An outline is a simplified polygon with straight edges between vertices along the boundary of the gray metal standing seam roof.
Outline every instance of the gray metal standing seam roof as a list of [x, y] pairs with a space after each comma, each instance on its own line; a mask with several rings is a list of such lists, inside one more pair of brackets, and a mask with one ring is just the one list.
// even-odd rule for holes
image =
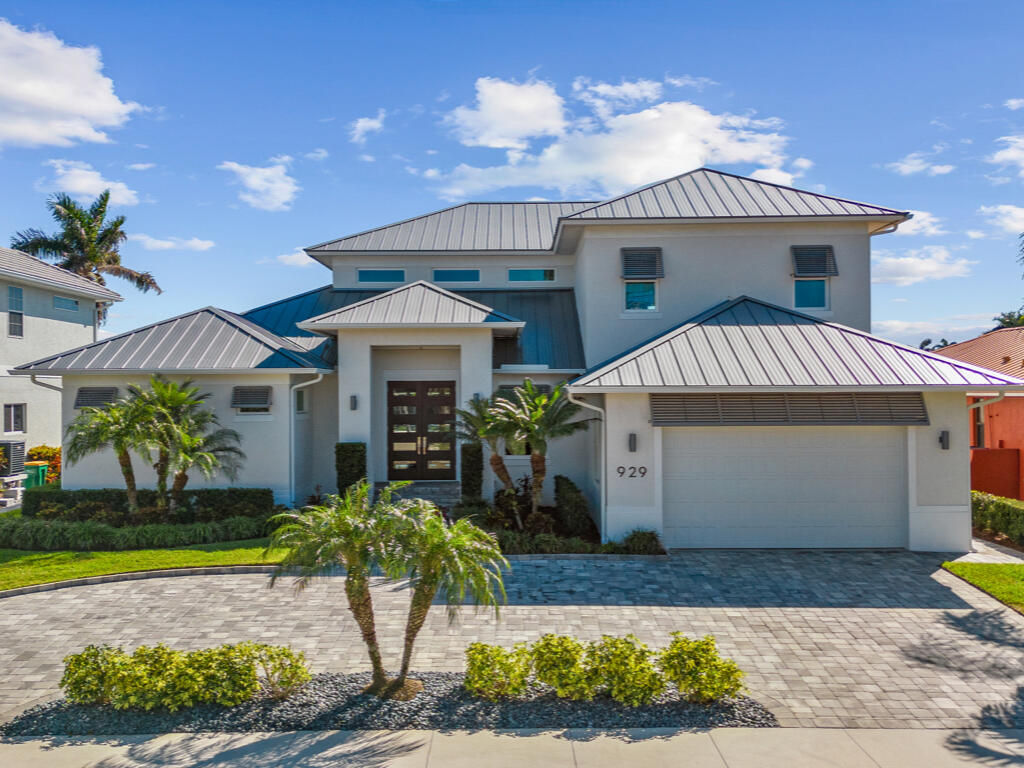
[[17, 250], [0, 247], [0, 277], [7, 277], [25, 280], [30, 283], [43, 284], [70, 293], [107, 301], [122, 301], [121, 295], [110, 289], [94, 281], [75, 273], [45, 262], [29, 254]]
[[218, 308], [208, 307], [150, 325], [88, 345], [16, 367], [14, 371], [28, 374], [77, 372], [96, 373], [127, 371], [157, 372], [192, 371], [232, 371], [325, 368], [323, 361], [287, 339], [282, 338], [245, 318]]
[[419, 325], [423, 326], [483, 324], [494, 325], [522, 325], [522, 321], [494, 310], [490, 307], [471, 300], [426, 281], [421, 280], [404, 285], [364, 300], [304, 321], [301, 327], [314, 330], [350, 326], [397, 326]]
[[859, 387], [1006, 386], [1024, 385], [1022, 380], [885, 340], [870, 334], [747, 297], [741, 297], [720, 304], [624, 354], [593, 368], [569, 384], [573, 390], [614, 390], [620, 388], [690, 388]]

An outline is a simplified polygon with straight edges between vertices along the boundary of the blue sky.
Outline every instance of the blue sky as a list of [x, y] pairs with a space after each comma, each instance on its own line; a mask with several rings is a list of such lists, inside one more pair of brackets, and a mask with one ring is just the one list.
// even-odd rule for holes
[[85, 198], [110, 185], [133, 238], [122, 250], [125, 264], [152, 271], [166, 292], [147, 296], [111, 280], [127, 299], [114, 310], [107, 330], [118, 332], [210, 303], [237, 311], [327, 283], [328, 272], [295, 253], [298, 248], [470, 199], [596, 199], [703, 165], [918, 212], [908, 233], [875, 238], [873, 309], [876, 331], [913, 344], [925, 336], [964, 339], [990, 326], [991, 315], [1021, 306], [1023, 288], [1015, 235], [1024, 230], [1024, 53], [1020, 42], [1024, 5], [1018, 2], [657, 3], [653, 2], [453, 2], [243, 3], [1, 3], [0, 15], [0, 241], [22, 228], [51, 225], [43, 208], [47, 195], [60, 189]]

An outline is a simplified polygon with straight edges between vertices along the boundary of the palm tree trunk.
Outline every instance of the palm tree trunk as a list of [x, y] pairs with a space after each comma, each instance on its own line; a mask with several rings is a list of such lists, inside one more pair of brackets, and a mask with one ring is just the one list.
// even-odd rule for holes
[[537, 452], [532, 452], [530, 458], [532, 477], [531, 482], [532, 512], [536, 513], [540, 505], [543, 487], [543, 483], [546, 476], [546, 460], [545, 455]]
[[133, 465], [130, 454], [127, 450], [122, 448], [116, 450], [117, 457], [123, 476], [125, 484], [129, 513], [134, 514], [138, 512], [138, 500], [136, 482]]
[[503, 485], [505, 490], [514, 490], [514, 484], [503, 458], [497, 450], [492, 449], [490, 452], [489, 462], [495, 475]]
[[421, 577], [414, 589], [410, 605], [405, 633], [403, 656], [399, 675], [394, 684], [396, 688], [401, 688], [405, 683], [409, 670], [415, 640], [427, 617], [438, 588], [436, 579], [425, 580]]
[[176, 512], [180, 496], [183, 492], [189, 480], [189, 477], [185, 469], [175, 473], [171, 489], [169, 503], [169, 509], [172, 516]]
[[387, 679], [375, 630], [374, 613], [367, 575], [354, 575], [350, 569], [345, 578], [345, 588], [350, 610], [358, 625], [364, 642], [366, 644], [372, 667], [372, 679], [371, 688], [376, 691], [382, 691], [387, 683]]
[[168, 500], [167, 481], [169, 470], [170, 460], [169, 453], [164, 449], [158, 450], [158, 457], [153, 466], [156, 474], [156, 488], [157, 494], [156, 503], [157, 509], [161, 511], [166, 521], [168, 514]]

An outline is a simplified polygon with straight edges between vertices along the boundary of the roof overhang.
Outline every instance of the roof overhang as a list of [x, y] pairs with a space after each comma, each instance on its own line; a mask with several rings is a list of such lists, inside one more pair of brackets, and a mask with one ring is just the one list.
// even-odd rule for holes
[[525, 326], [525, 321], [510, 322], [451, 323], [316, 323], [302, 322], [297, 324], [298, 328], [325, 335], [330, 336], [339, 331], [366, 329], [422, 329], [426, 328], [439, 329], [491, 329], [497, 331], [513, 331], [502, 335], [513, 335]]
[[148, 376], [153, 374], [174, 375], [268, 375], [333, 373], [336, 369], [323, 367], [313, 368], [265, 368], [235, 369], [167, 369], [159, 368], [137, 369], [107, 369], [103, 370], [87, 369], [28, 370], [10, 369], [9, 375], [58, 377], [72, 375], [98, 376], [127, 376], [131, 375]]
[[17, 271], [0, 268], [0, 276], [35, 286], [44, 287], [59, 294], [66, 294], [91, 299], [98, 302], [111, 302], [124, 301], [123, 297], [112, 291], [107, 293], [69, 286], [49, 280], [27, 276]]
[[1012, 393], [1024, 395], [1024, 385], [1001, 384], [923, 385], [836, 386], [781, 386], [777, 387], [757, 386], [680, 387], [676, 386], [653, 387], [649, 386], [616, 386], [574, 385], [571, 381], [566, 388], [574, 394], [617, 394], [686, 393], [699, 394], [754, 393], [874, 392], [961, 392], [967, 395], [973, 393], [991, 393], [1006, 390], [1008, 395]]

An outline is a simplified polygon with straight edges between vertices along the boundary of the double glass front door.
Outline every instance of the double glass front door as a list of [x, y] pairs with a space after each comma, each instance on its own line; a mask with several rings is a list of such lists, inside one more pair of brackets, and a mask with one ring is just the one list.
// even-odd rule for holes
[[455, 381], [388, 381], [387, 386], [388, 480], [455, 480], [455, 475]]

